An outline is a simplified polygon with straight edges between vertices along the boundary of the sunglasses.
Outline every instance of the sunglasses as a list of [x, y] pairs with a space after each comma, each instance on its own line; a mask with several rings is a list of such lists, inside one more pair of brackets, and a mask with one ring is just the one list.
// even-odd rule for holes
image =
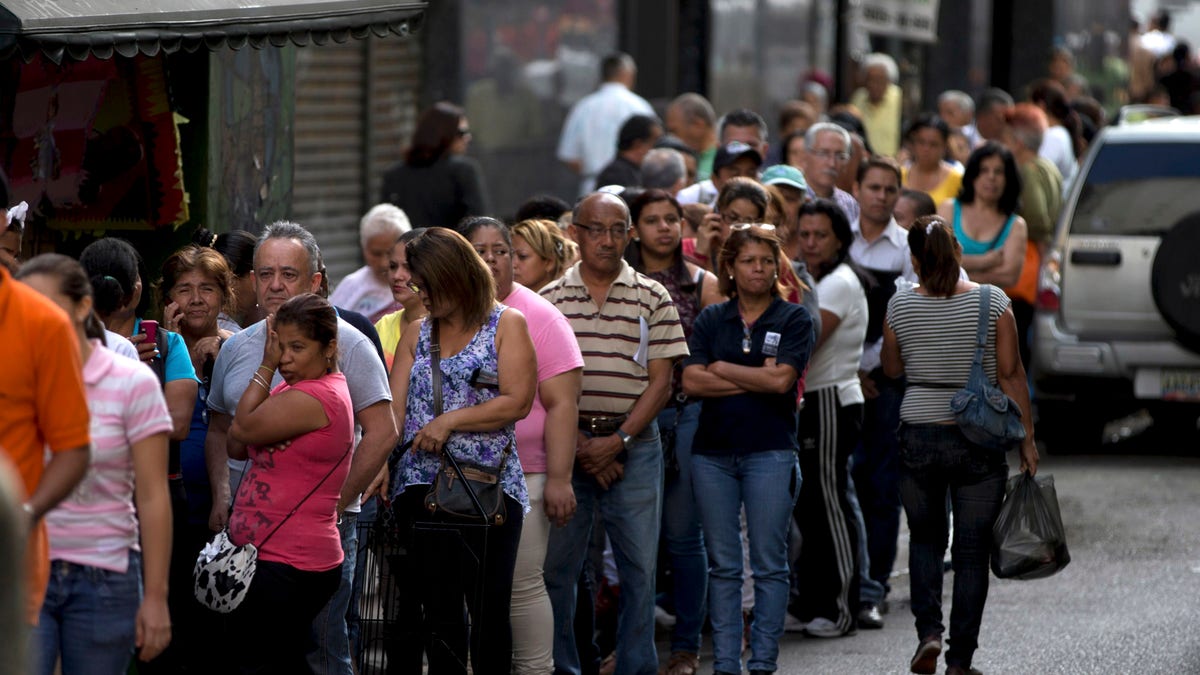
[[732, 231], [742, 231], [749, 230], [752, 228], [757, 228], [767, 232], [772, 232], [776, 230], [776, 226], [768, 223], [748, 223], [744, 222], [732, 224], [728, 227]]

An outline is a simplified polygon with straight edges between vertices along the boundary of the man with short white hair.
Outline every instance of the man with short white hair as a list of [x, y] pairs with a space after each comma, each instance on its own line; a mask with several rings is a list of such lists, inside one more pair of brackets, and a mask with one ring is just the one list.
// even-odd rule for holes
[[391, 204], [381, 203], [372, 208], [360, 221], [360, 245], [365, 265], [344, 278], [336, 287], [330, 297], [330, 303], [364, 315], [374, 324], [383, 316], [400, 309], [401, 305], [394, 300], [389, 283], [389, 255], [399, 236], [412, 229], [410, 222], [404, 211]]
[[662, 189], [674, 196], [686, 186], [687, 171], [683, 155], [676, 150], [669, 148], [656, 148], [647, 153], [641, 164], [642, 186], [647, 189]]
[[902, 109], [902, 91], [898, 85], [899, 73], [894, 59], [886, 54], [874, 53], [867, 56], [862, 63], [864, 74], [864, 86], [854, 92], [850, 102], [861, 111], [863, 125], [866, 131], [866, 139], [877, 155], [895, 156], [900, 146], [900, 129]]
[[979, 134], [974, 124], [975, 104], [971, 97], [964, 92], [957, 90], [947, 90], [938, 97], [938, 115], [954, 130], [958, 130], [966, 139], [972, 149], [981, 143]]
[[852, 195], [837, 187], [837, 181], [842, 167], [850, 160], [851, 140], [849, 132], [839, 125], [832, 123], [818, 123], [809, 128], [805, 135], [804, 174], [807, 181], [807, 191], [810, 199], [820, 198], [834, 201], [843, 211], [851, 223], [859, 219], [859, 205]]

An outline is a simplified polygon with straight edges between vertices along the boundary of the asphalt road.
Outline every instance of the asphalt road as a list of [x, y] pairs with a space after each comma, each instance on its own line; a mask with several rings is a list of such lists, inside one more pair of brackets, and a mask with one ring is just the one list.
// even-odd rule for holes
[[[974, 665], [988, 675], [1040, 673], [1089, 674], [1200, 673], [1200, 500], [1200, 447], [1156, 446], [1160, 441], [1146, 440], [1099, 456], [1044, 456], [1040, 471], [1054, 475], [1073, 561], [1055, 577], [1031, 581], [992, 580]], [[789, 633], [782, 642], [778, 673], [860, 674], [905, 673], [917, 640], [909, 605], [906, 534], [902, 533], [901, 546], [885, 628], [829, 641]], [[711, 647], [706, 635], [701, 673], [711, 673]], [[952, 573], [947, 573], [944, 613], [949, 614]], [[665, 661], [670, 646], [660, 641], [660, 653]]]

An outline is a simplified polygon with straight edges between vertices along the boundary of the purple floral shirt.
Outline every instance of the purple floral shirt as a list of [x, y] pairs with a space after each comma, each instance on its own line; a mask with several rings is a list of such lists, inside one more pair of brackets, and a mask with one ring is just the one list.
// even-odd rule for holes
[[[496, 388], [475, 387], [470, 384], [473, 373], [480, 368], [498, 374], [498, 357], [495, 346], [496, 331], [500, 315], [507, 307], [498, 304], [486, 322], [463, 350], [453, 356], [441, 358], [443, 413], [479, 404], [498, 396]], [[521, 503], [525, 513], [530, 510], [527, 488], [515, 446], [515, 425], [511, 424], [500, 430], [488, 432], [452, 432], [443, 450], [452, 452], [455, 459], [487, 466], [496, 466], [506, 445], [514, 444], [501, 475], [501, 485], [506, 495]], [[430, 352], [430, 320], [421, 322], [414, 363], [410, 375], [403, 439], [407, 441], [434, 418], [432, 375]], [[412, 485], [431, 485], [441, 463], [440, 455], [422, 451], [407, 451], [399, 462], [399, 480], [394, 483], [393, 498]]]

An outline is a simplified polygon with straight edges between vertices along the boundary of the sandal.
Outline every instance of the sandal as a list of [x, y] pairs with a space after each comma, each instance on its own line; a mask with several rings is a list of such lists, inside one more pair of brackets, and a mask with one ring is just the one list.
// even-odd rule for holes
[[696, 675], [700, 664], [699, 655], [686, 652], [673, 652], [670, 657], [666, 666], [660, 671], [660, 675]]

